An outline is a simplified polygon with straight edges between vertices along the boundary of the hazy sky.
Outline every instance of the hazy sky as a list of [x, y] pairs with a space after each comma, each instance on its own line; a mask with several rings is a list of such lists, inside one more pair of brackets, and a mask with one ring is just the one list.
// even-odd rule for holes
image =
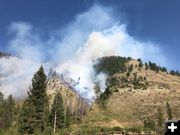
[[[8, 48], [8, 43], [12, 35], [8, 33], [10, 25], [14, 22], [26, 22], [31, 24], [35, 27], [34, 29], [38, 32], [42, 39], [46, 40], [49, 35], [48, 33], [53, 30], [62, 28], [66, 25], [70, 23], [75, 19], [76, 15], [88, 10], [88, 9], [92, 7], [95, 3], [103, 6], [112, 8], [114, 11], [115, 17], [121, 21], [127, 24], [127, 30], [128, 34], [140, 41], [149, 41], [155, 43], [157, 43], [166, 57], [168, 62], [169, 68], [180, 69], [180, 61], [179, 59], [180, 55], [179, 51], [180, 51], [180, 0], [0, 0], [0, 49], [4, 51], [10, 51]], [[93, 20], [98, 22], [98, 17], [97, 20]]]

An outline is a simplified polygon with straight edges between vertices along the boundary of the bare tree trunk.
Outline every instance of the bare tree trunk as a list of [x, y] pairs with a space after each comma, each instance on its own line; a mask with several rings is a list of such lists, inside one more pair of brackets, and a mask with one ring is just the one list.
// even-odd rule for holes
[[56, 131], [56, 111], [55, 109], [54, 121], [54, 135]]

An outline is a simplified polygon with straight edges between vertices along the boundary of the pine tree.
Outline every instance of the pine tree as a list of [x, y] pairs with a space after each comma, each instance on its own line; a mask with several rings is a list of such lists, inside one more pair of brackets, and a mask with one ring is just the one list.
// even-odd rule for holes
[[173, 69], [172, 71], [171, 69], [170, 74], [175, 75], [176, 73]]
[[178, 70], [176, 72], [177, 77], [178, 76], [180, 75], [180, 74]]
[[0, 104], [2, 104], [4, 100], [4, 96], [3, 93], [0, 92]]
[[19, 131], [26, 134], [33, 134], [35, 126], [35, 107], [30, 101], [29, 102], [27, 98], [24, 102], [24, 103], [19, 116], [19, 122], [18, 120], [19, 126]]
[[162, 127], [163, 123], [164, 119], [163, 121], [163, 113], [161, 108], [159, 106], [158, 111], [158, 126], [161, 127]]
[[[39, 70], [35, 73], [33, 78], [32, 81], [32, 87], [28, 93], [28, 97], [24, 104], [24, 106], [22, 109], [21, 113], [21, 117], [24, 117], [23, 121], [22, 119], [20, 124], [23, 130], [29, 132], [33, 132], [35, 128], [42, 131], [44, 130], [48, 121], [49, 112], [47, 111], [49, 110], [48, 106], [48, 97], [46, 92], [47, 82], [47, 78], [44, 72], [44, 70], [42, 66], [41, 66]], [[30, 122], [29, 127], [23, 126], [22, 125], [27, 123], [24, 122]], [[31, 109], [32, 107], [32, 111]]]
[[66, 110], [65, 121], [65, 126], [68, 127], [70, 126], [70, 122], [71, 114], [69, 107], [68, 106]]
[[18, 123], [19, 124], [18, 122], [19, 118], [21, 111], [20, 113], [21, 109], [20, 104], [16, 102], [16, 105], [14, 113], [14, 118], [13, 127], [17, 129], [18, 129], [18, 125], [19, 127]]
[[145, 61], [145, 68], [147, 71], [149, 67], [147, 63]]
[[4, 104], [3, 119], [4, 126], [5, 128], [9, 128], [12, 124], [14, 116], [15, 108], [15, 100], [14, 100], [12, 95], [8, 96], [9, 97], [5, 100]]
[[164, 67], [162, 67], [161, 71], [162, 69], [162, 72], [167, 72], [167, 69]]
[[169, 103], [167, 101], [166, 108], [167, 106], [167, 111], [168, 119], [171, 120], [173, 119], [171, 118], [173, 118], [171, 109]]
[[44, 70], [42, 66], [41, 66], [39, 70], [37, 71], [32, 80], [32, 90], [31, 88], [29, 93], [28, 91], [29, 100], [35, 107], [35, 112], [36, 114], [35, 119], [36, 123], [36, 128], [40, 128], [42, 132], [43, 131], [46, 125], [48, 118], [48, 99], [46, 91], [47, 83], [47, 78], [44, 72]]
[[[50, 116], [49, 120], [50, 119], [51, 126], [54, 127], [54, 123], [55, 124], [57, 128], [61, 128], [65, 127], [65, 122], [64, 124], [65, 119], [64, 112], [63, 100], [61, 94], [58, 92], [55, 97], [53, 102], [51, 110]], [[55, 118], [56, 116], [56, 119]], [[56, 121], [56, 124], [55, 122]]]
[[132, 72], [133, 68], [133, 65], [131, 64], [128, 70], [130, 71], [128, 72]]

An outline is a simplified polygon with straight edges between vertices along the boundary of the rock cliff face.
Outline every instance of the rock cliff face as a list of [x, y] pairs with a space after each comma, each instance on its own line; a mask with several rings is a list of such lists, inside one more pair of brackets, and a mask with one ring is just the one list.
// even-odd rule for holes
[[50, 104], [52, 104], [54, 97], [57, 92], [60, 92], [62, 96], [64, 104], [64, 106], [67, 110], [68, 107], [69, 109], [74, 116], [80, 119], [81, 119], [82, 116], [86, 114], [89, 109], [89, 106], [86, 100], [79, 95], [72, 86], [68, 82], [63, 79], [63, 77], [59, 77], [58, 75], [54, 75], [48, 79], [47, 88], [47, 92], [50, 97]]

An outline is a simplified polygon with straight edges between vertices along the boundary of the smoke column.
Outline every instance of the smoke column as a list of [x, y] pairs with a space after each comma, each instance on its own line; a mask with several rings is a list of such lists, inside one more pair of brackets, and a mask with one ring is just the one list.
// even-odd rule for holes
[[[151, 60], [160, 64], [166, 66], [166, 59], [157, 44], [150, 42], [144, 42], [136, 40], [127, 33], [126, 28], [126, 24], [119, 21], [118, 17], [114, 16], [112, 8], [109, 8], [98, 5], [94, 5], [87, 11], [77, 15], [74, 20], [61, 29], [51, 31], [48, 35], [49, 39], [42, 39], [40, 32], [36, 30], [32, 24], [23, 22], [15, 22], [10, 25], [9, 32], [13, 37], [9, 42], [9, 51], [16, 56], [13, 57], [0, 59], [0, 91], [6, 95], [12, 94], [18, 97], [25, 95], [31, 83], [31, 79], [33, 75], [38, 69], [41, 64], [46, 68], [46, 74], [51, 67], [59, 73], [76, 80], [80, 77], [80, 83], [76, 87], [77, 91], [88, 99], [92, 99], [95, 95], [94, 90], [95, 81], [99, 83], [102, 91], [106, 89], [105, 82], [107, 78], [105, 74], [100, 74], [96, 76], [93, 69], [93, 65], [99, 57], [117, 55], [136, 58], [141, 58], [145, 61]], [[98, 21], [94, 21], [98, 19]]]

